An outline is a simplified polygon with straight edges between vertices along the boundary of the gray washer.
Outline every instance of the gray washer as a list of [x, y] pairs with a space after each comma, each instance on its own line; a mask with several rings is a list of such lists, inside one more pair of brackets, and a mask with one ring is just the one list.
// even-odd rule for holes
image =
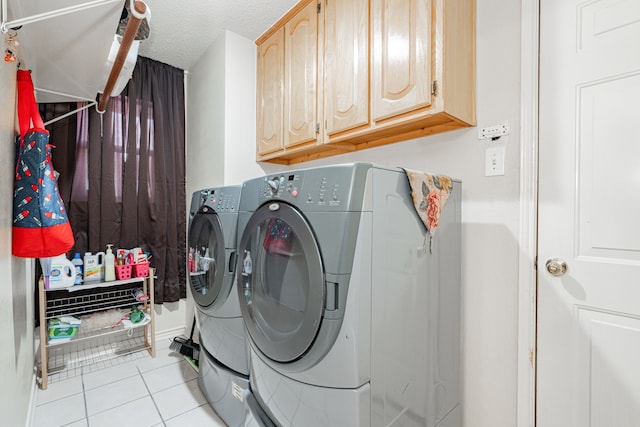
[[189, 245], [188, 256], [189, 280], [193, 297], [196, 303], [196, 315], [199, 323], [201, 349], [199, 379], [200, 388], [215, 411], [230, 427], [244, 424], [244, 390], [248, 388], [248, 355], [245, 331], [235, 288], [235, 270], [238, 208], [242, 186], [228, 186], [204, 189], [194, 193], [191, 201], [188, 241]]

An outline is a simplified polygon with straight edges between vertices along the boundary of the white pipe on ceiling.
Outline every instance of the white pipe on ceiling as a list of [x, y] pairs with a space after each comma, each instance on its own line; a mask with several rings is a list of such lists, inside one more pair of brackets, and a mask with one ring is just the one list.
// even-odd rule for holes
[[87, 102], [87, 104], [72, 111], [64, 114], [60, 116], [54, 118], [44, 123], [44, 126], [46, 126], [83, 110], [91, 107], [97, 104], [96, 100], [80, 97], [79, 96], [51, 90], [36, 87], [35, 89], [36, 93], [39, 92], [47, 93], [55, 95], [78, 99], [79, 101], [83, 101]]
[[80, 101], [85, 101], [90, 102], [95, 100], [79, 96], [61, 92], [48, 89], [41, 88], [39, 87], [35, 87], [35, 93], [40, 92], [71, 98], [76, 99]]
[[4, 22], [7, 17], [7, 7], [6, 0], [0, 0], [1, 9], [0, 10], [0, 25], [2, 28], [2, 32], [5, 33], [4, 28]]
[[113, 3], [121, 2], [123, 0], [96, 0], [76, 5], [37, 14], [27, 17], [16, 19], [11, 21], [3, 22], [6, 17], [7, 9], [6, 0], [2, 1], [2, 13], [3, 11], [2, 22], [0, 25], [0, 31], [6, 33], [11, 29], [25, 25], [41, 21], [84, 10]]
[[58, 121], [67, 117], [75, 114], [81, 111], [89, 108], [97, 104], [97, 101], [92, 101], [87, 104], [74, 110], [64, 114], [60, 116], [50, 120], [44, 123], [44, 127], [50, 124]]

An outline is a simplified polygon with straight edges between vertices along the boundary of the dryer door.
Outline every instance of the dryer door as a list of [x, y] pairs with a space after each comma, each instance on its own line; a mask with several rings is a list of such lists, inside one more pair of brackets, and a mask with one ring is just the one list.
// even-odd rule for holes
[[321, 325], [325, 294], [323, 265], [319, 248], [310, 225], [301, 213], [290, 204], [273, 202], [261, 206], [250, 218], [245, 228], [238, 250], [237, 276], [240, 305], [245, 323], [252, 340], [264, 355], [277, 362], [291, 362], [302, 356], [311, 346]]
[[203, 209], [194, 215], [189, 228], [189, 244], [188, 261], [190, 285], [195, 302], [202, 307], [210, 306], [220, 296], [224, 295], [225, 251], [224, 236], [218, 215], [204, 207]]

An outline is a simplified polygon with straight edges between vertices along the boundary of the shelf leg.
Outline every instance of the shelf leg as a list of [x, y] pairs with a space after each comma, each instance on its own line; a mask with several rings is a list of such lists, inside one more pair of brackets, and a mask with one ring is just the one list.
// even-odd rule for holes
[[[154, 299], [154, 285], [155, 269], [151, 267], [149, 271], [149, 276], [145, 282], [145, 288], [148, 282], [148, 292], [144, 291], [149, 297], [149, 310], [151, 318], [150, 324], [145, 326], [145, 345], [149, 351], [151, 357], [155, 358], [156, 354], [155, 335], [155, 322]], [[148, 327], [151, 331], [149, 333]]]
[[44, 278], [42, 277], [38, 281], [39, 291], [39, 307], [40, 329], [40, 342], [41, 364], [41, 382], [40, 386], [42, 390], [46, 390], [48, 386], [47, 382], [48, 376], [48, 360], [47, 335], [46, 306], [46, 301], [44, 285]]
[[155, 296], [154, 298], [155, 280], [155, 269], [151, 269], [150, 274], [150, 300], [151, 320], [150, 325], [151, 323], [151, 355], [154, 359], [156, 355], [156, 348], [155, 339], [156, 341], [155, 332], [155, 313], [154, 302]]

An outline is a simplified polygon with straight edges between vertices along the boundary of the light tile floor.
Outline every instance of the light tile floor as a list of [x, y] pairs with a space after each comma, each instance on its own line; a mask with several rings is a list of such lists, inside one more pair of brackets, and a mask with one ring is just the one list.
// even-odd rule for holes
[[191, 425], [221, 427], [227, 426], [212, 410], [199, 388], [197, 381], [197, 371], [179, 354], [169, 350], [170, 340], [157, 342], [156, 357], [145, 356], [113, 366], [98, 370], [83, 369], [79, 375], [49, 384], [47, 390], [37, 390], [34, 427], [104, 427], [184, 426]]

